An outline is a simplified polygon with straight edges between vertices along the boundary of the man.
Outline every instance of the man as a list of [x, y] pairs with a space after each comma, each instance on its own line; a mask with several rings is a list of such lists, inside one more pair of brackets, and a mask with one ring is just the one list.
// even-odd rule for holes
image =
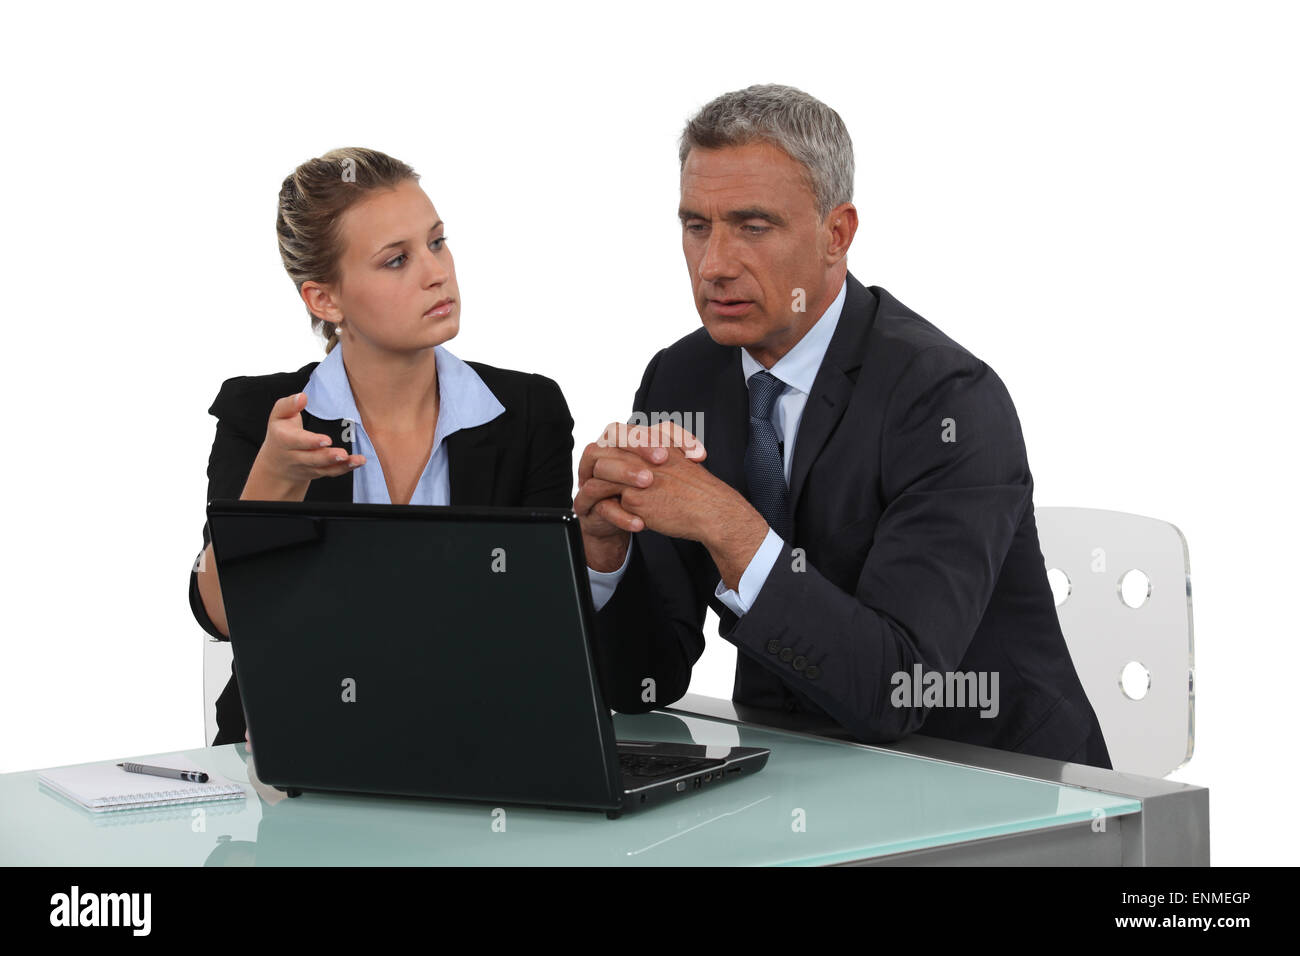
[[653, 356], [635, 397], [634, 410], [650, 419], [662, 412], [705, 424], [699, 448], [675, 423], [652, 429], [612, 426], [582, 454], [574, 509], [580, 518], [597, 612], [597, 655], [608, 704], [621, 711], [638, 712], [669, 704], [687, 691], [692, 666], [702, 652], [705, 605], [720, 614], [720, 635], [738, 648], [735, 702], [829, 718], [866, 743], [896, 740], [912, 732], [1109, 768], [1108, 751], [1061, 634], [1034, 523], [1033, 485], [1017, 415], [1006, 388], [991, 368], [880, 287], [864, 287], [847, 271], [847, 254], [857, 228], [851, 143], [840, 117], [822, 102], [786, 86], [757, 86], [718, 97], [688, 122], [680, 142], [682, 243], [703, 327]]

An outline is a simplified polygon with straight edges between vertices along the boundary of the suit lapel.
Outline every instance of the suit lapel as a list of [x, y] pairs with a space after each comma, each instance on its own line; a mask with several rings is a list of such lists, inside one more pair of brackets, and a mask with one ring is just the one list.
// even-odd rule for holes
[[492, 421], [482, 425], [454, 432], [445, 440], [448, 456], [449, 478], [449, 504], [454, 505], [489, 505], [494, 503], [497, 449], [492, 437]]
[[708, 454], [704, 464], [711, 474], [726, 482], [747, 498], [748, 492], [744, 472], [744, 456], [748, 440], [748, 394], [740, 357], [740, 348], [732, 348], [725, 372], [719, 377], [715, 387], [712, 413], [697, 436], [704, 444]]
[[845, 410], [856, 382], [856, 374], [862, 363], [867, 339], [876, 314], [876, 297], [848, 273], [846, 297], [841, 316], [816, 376], [799, 425], [791, 471], [790, 514], [795, 515], [801, 493], [811, 466], [829, 439]]

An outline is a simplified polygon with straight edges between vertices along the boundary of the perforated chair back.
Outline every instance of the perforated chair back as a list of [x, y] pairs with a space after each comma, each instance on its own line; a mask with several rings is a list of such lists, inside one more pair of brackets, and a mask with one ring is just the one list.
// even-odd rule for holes
[[1194, 744], [1194, 664], [1190, 569], [1186, 539], [1175, 525], [1148, 517], [1106, 510], [1044, 507], [1035, 509], [1040, 543], [1057, 604], [1058, 617], [1078, 675], [1098, 717], [1115, 770], [1161, 778], [1186, 763], [1192, 756]]

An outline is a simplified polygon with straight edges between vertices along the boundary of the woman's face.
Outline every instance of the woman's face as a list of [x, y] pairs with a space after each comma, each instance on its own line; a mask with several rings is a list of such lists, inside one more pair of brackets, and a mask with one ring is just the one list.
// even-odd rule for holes
[[340, 282], [324, 291], [338, 315], [331, 317], [326, 309], [316, 311], [330, 321], [345, 320], [344, 342], [357, 337], [380, 349], [406, 351], [430, 348], [453, 338], [459, 331], [460, 304], [452, 254], [445, 244], [443, 225], [431, 201], [417, 182], [407, 181], [392, 189], [378, 190], [348, 209], [342, 217], [341, 236], [345, 248], [340, 265]]

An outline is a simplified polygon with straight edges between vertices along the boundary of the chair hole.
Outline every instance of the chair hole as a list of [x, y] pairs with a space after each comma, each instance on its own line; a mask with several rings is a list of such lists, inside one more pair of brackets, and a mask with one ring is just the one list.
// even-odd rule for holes
[[1135, 609], [1145, 605], [1151, 593], [1151, 581], [1145, 573], [1137, 569], [1131, 569], [1120, 578], [1119, 585], [1120, 597], [1124, 604]]
[[1071, 583], [1067, 574], [1059, 568], [1052, 568], [1047, 571], [1047, 575], [1056, 606], [1061, 606], [1069, 596], [1071, 592]]
[[1150, 675], [1148, 670], [1138, 662], [1132, 660], [1123, 669], [1120, 676], [1120, 683], [1121, 689], [1125, 695], [1132, 700], [1142, 700], [1150, 690]]

